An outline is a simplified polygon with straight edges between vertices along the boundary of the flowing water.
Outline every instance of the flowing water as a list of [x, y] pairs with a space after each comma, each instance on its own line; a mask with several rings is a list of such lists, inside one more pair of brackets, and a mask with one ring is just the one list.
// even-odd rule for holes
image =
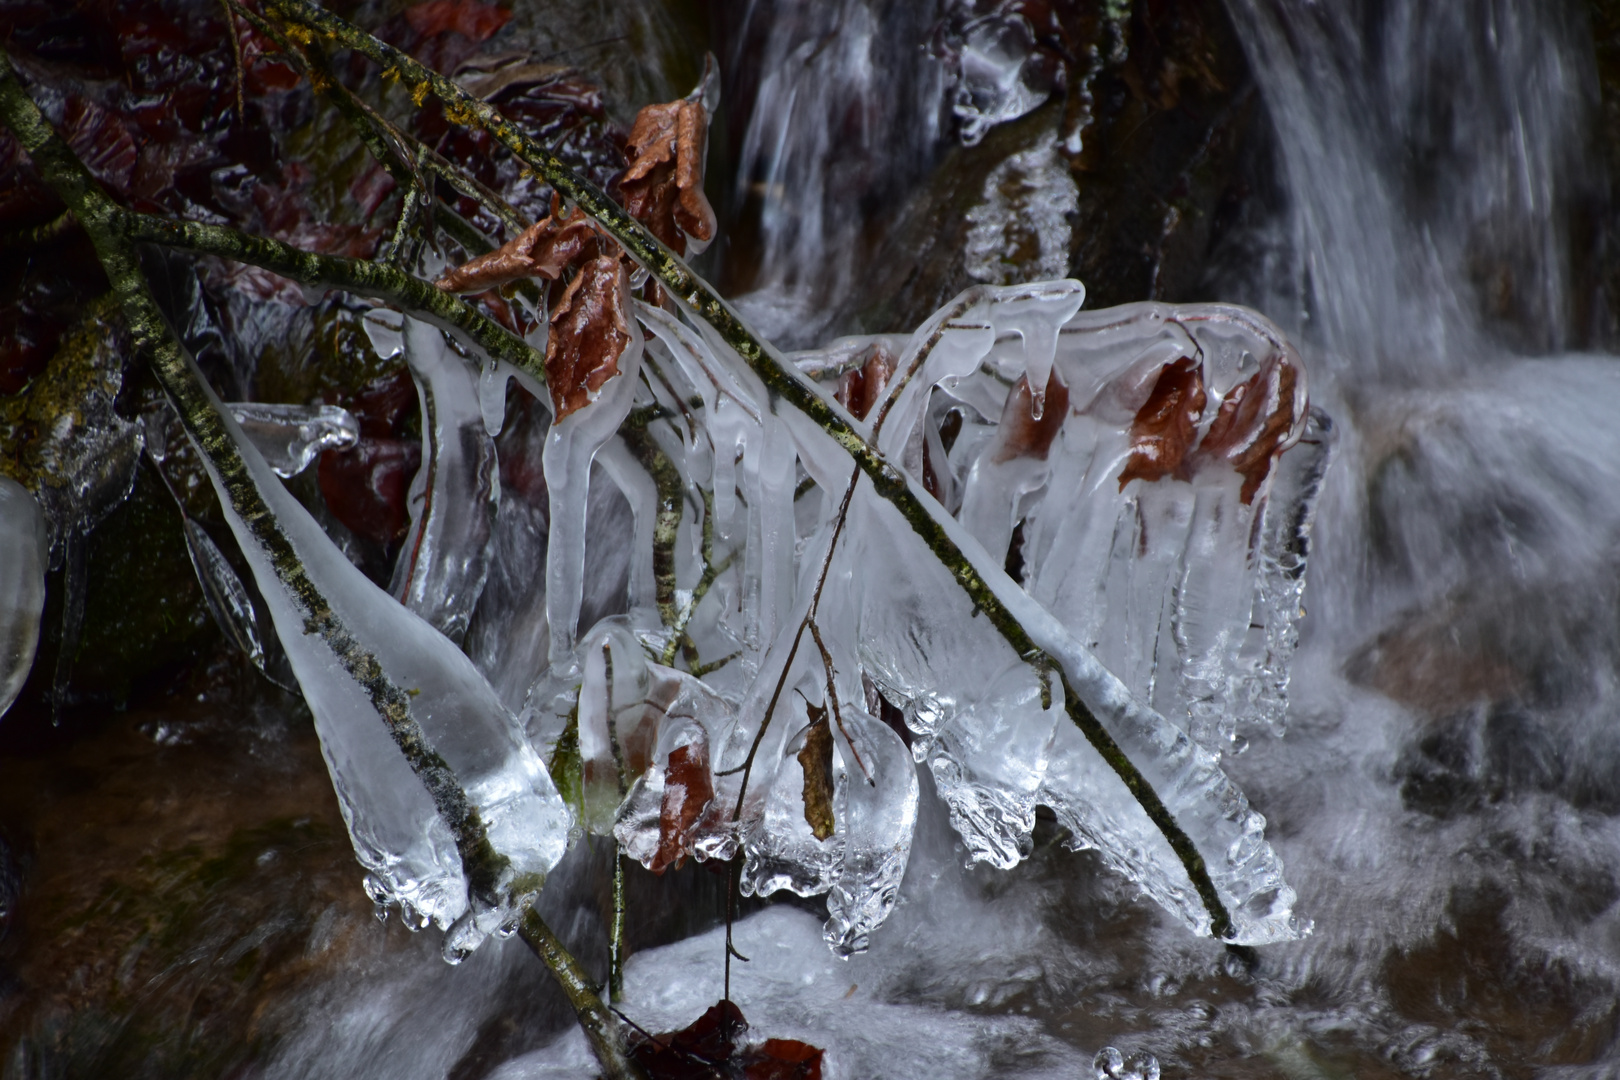
[[[1592, 349], [1604, 320], [1589, 265], [1607, 183], [1591, 142], [1597, 87], [1583, 10], [1541, 0], [1438, 5], [1417, 0], [1227, 0], [1269, 127], [1268, 188], [1218, 241], [1200, 299], [1236, 301], [1262, 310], [1293, 337], [1338, 439], [1319, 505], [1285, 733], [1259, 735], [1222, 764], [1261, 812], [1312, 934], [1243, 956], [1188, 931], [1090, 852], [1068, 851], [1059, 822], [1042, 813], [1027, 858], [1007, 870], [972, 866], [925, 769], [911, 854], [894, 911], [863, 954], [839, 960], [823, 942], [819, 901], [758, 905], [738, 925], [731, 989], [757, 1033], [823, 1045], [836, 1077], [1038, 1077], [1600, 1077], [1620, 1074], [1620, 588], [1611, 567], [1620, 544], [1620, 364]], [[1029, 45], [962, 11], [878, 0], [752, 0], [730, 26], [727, 105], [737, 166], [735, 220], [755, 232], [744, 264], [725, 271], [748, 288], [738, 306], [783, 345], [809, 345], [853, 330], [870, 224], [922, 182], [953, 140], [974, 140], [1040, 103]], [[593, 1075], [585, 1043], [526, 952], [492, 941], [458, 968], [438, 963], [436, 943], [389, 929], [387, 941], [296, 1002], [286, 1031], [247, 1074], [280, 1077], [581, 1077]], [[630, 909], [653, 941], [628, 964], [623, 1009], [651, 1031], [681, 1028], [721, 995], [723, 932], [680, 908], [719, 910], [720, 879], [693, 869], [635, 886]], [[540, 908], [591, 965], [600, 965], [602, 850], [578, 844], [551, 873]], [[1030, 153], [1055, 163], [1064, 137], [1054, 127]], [[961, 31], [942, 47], [935, 27], [948, 15]], [[31, 1075], [21, 1053], [5, 1075]]]

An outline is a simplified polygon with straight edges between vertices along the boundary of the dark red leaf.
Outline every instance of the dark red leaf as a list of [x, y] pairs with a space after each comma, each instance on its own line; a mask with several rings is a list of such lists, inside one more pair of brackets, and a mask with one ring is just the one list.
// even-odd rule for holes
[[407, 501], [410, 483], [420, 465], [421, 451], [420, 441], [363, 437], [353, 448], [341, 451], [328, 450], [321, 454], [317, 470], [319, 487], [334, 517], [356, 535], [383, 546], [394, 543], [402, 537], [409, 523]]
[[715, 794], [706, 744], [701, 742], [677, 746], [670, 754], [666, 769], [660, 811], [660, 836], [658, 850], [649, 868], [659, 874], [671, 865], [678, 867], [691, 851], [691, 833]]
[[1178, 473], [1196, 434], [1196, 426], [1203, 413], [1207, 398], [1200, 364], [1194, 357], [1183, 357], [1163, 367], [1153, 389], [1133, 420], [1130, 430], [1130, 453], [1118, 480], [1121, 490], [1134, 478], [1150, 482]]
[[74, 95], [67, 99], [64, 115], [64, 136], [74, 152], [92, 173], [105, 184], [120, 192], [127, 190], [137, 162], [138, 148], [128, 125], [119, 116], [84, 98]]
[[511, 11], [494, 5], [481, 3], [476, 0], [430, 0], [407, 9], [404, 14], [407, 24], [418, 34], [427, 37], [453, 31], [477, 42], [483, 42], [493, 35], [511, 19]]
[[690, 1026], [679, 1031], [634, 1039], [629, 1054], [652, 1080], [821, 1080], [822, 1050], [796, 1040], [768, 1039], [757, 1046], [743, 1045], [749, 1027], [739, 1008], [727, 999], [711, 1007]]

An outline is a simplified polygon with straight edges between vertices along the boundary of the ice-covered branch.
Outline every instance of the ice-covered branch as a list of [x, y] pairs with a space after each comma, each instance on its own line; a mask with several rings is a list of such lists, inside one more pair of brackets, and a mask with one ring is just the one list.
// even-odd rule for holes
[[[1130, 726], [1134, 714], [1128, 694], [1002, 571], [920, 486], [862, 435], [850, 413], [824, 396], [755, 334], [709, 285], [622, 208], [482, 100], [403, 53], [306, 0], [266, 0], [269, 10], [289, 23], [291, 35], [308, 40], [317, 34], [364, 54], [383, 66], [385, 77], [401, 79], [415, 94], [431, 93], [440, 100], [450, 121], [482, 128], [569, 201], [585, 211], [678, 300], [712, 328], [757, 376], [770, 396], [803, 413], [850, 455], [882, 500], [892, 506], [1019, 657], [1036, 666], [1056, 663], [1067, 715], [1121, 781], [1171, 847], [1209, 915], [1211, 933], [1229, 939], [1236, 930], [1201, 853], [1150, 782], [1098, 716], [1099, 711]], [[1091, 691], [1083, 697], [1076, 683]]]
[[[125, 227], [129, 216], [104, 193], [72, 151], [52, 129], [14, 75], [8, 54], [0, 50], [0, 115], [45, 179], [87, 231], [123, 311], [137, 352], [148, 359], [191, 439], [204, 459], [256, 573], [263, 567], [272, 570], [279, 602], [292, 610], [278, 611], [278, 626], [290, 653], [307, 646], [287, 631], [300, 626], [304, 638], [317, 638], [348, 679], [346, 685], [359, 690], [430, 797], [433, 811], [452, 836], [468, 894], [488, 909], [500, 910], [505, 896], [521, 895], [529, 903], [539, 888], [533, 874], [514, 876], [512, 860], [492, 843], [486, 819], [450, 764], [420, 724], [413, 700], [430, 701], [446, 689], [431, 684], [436, 673], [419, 669], [416, 677], [428, 685], [407, 687], [387, 671], [383, 659], [362, 643], [360, 634], [375, 627], [351, 626], [343, 613], [360, 612], [363, 625], [367, 620], [364, 602], [349, 598], [340, 612], [314, 581], [301, 553], [302, 538], [295, 538], [271, 501], [292, 504], [261, 460], [256, 469], [232, 434], [233, 425], [169, 326], [148, 285]], [[624, 1056], [611, 1015], [593, 994], [577, 963], [531, 910], [522, 924], [522, 932], [564, 987], [608, 1075], [619, 1079], [642, 1075]], [[515, 826], [511, 818], [525, 818], [533, 808], [502, 806], [497, 801], [495, 821], [509, 836]], [[321, 677], [313, 666], [297, 670], [301, 683]], [[458, 714], [455, 723], [477, 727], [479, 718]], [[540, 823], [518, 820], [516, 828], [533, 828]], [[354, 744], [338, 747], [336, 753], [355, 750]]]

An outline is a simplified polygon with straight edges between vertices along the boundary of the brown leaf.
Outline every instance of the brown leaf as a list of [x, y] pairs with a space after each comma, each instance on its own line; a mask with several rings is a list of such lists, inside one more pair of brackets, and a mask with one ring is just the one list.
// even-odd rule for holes
[[1244, 478], [1240, 501], [1250, 505], [1306, 407], [1296, 366], [1285, 355], [1273, 354], [1251, 378], [1229, 390], [1197, 453], [1199, 460], [1225, 460]]
[[585, 215], [577, 214], [571, 219], [562, 218], [559, 202], [554, 197], [553, 212], [495, 251], [482, 255], [446, 272], [435, 284], [444, 291], [455, 293], [478, 293], [520, 279], [534, 277], [556, 280], [567, 266], [601, 243], [601, 235]]
[[1045, 460], [1054, 441], [1069, 413], [1070, 393], [1055, 369], [1049, 376], [1042, 416], [1037, 420], [1033, 414], [1034, 399], [1026, 376], [1020, 377], [1009, 394], [997, 429], [997, 446], [992, 459], [997, 465], [1021, 457]]
[[803, 772], [803, 790], [804, 816], [816, 838], [824, 842], [834, 833], [833, 795], [834, 791], [833, 762], [833, 745], [827, 709], [807, 704], [811, 722], [806, 731], [804, 745], [797, 757]]
[[560, 421], [590, 403], [602, 386], [619, 372], [618, 361], [631, 340], [626, 313], [629, 304], [628, 277], [621, 259], [615, 255], [603, 255], [583, 264], [551, 314], [545, 368], [556, 421]]
[[767, 1039], [764, 1043], [737, 1056], [743, 1066], [743, 1080], [821, 1080], [823, 1050], [797, 1040]]
[[658, 850], [649, 868], [659, 874], [672, 865], [678, 867], [692, 851], [692, 832], [714, 795], [713, 785], [706, 742], [678, 745], [670, 754], [666, 768], [660, 811], [660, 833]]
[[868, 347], [865, 361], [842, 376], [834, 396], [858, 419], [864, 420], [883, 397], [897, 364], [896, 358], [882, 343], [874, 343]]
[[1151, 482], [1176, 473], [1180, 468], [1196, 434], [1196, 427], [1207, 401], [1200, 364], [1195, 357], [1183, 357], [1164, 366], [1147, 400], [1136, 414], [1130, 429], [1131, 451], [1119, 478], [1121, 491], [1133, 478]]
[[717, 220], [703, 190], [708, 118], [704, 107], [696, 101], [684, 100], [642, 107], [628, 137], [629, 168], [618, 184], [624, 208], [678, 255], [686, 255], [689, 239], [705, 246], [714, 237]]

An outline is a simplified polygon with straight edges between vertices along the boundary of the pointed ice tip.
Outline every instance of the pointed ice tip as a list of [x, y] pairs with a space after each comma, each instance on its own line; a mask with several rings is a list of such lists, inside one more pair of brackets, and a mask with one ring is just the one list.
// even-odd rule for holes
[[1038, 422], [1042, 420], [1044, 415], [1046, 396], [1045, 387], [1038, 390], [1032, 390], [1031, 399], [1031, 416], [1034, 421]]

